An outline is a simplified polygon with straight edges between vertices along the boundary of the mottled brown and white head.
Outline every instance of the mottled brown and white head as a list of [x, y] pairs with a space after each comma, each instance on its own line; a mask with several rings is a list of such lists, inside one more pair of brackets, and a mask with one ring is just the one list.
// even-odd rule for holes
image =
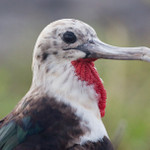
[[54, 61], [57, 63], [63, 63], [66, 61], [71, 61], [76, 60], [82, 58], [91, 58], [120, 59], [137, 59], [141, 60], [150, 61], [150, 54], [149, 49], [144, 47], [130, 48], [125, 48], [117, 47], [106, 44], [99, 40], [94, 29], [85, 23], [78, 20], [72, 19], [63, 19], [54, 22], [48, 25], [41, 33], [36, 43], [34, 50], [33, 62], [33, 66], [34, 70], [38, 70], [40, 67], [45, 66], [45, 69], [49, 70], [48, 64]]
[[90, 42], [97, 37], [96, 33], [93, 28], [92, 28], [88, 25], [80, 21], [72, 19], [64, 19], [52, 23], [47, 26], [41, 33], [39, 37], [35, 46], [34, 53], [34, 57], [33, 67], [40, 67], [40, 66], [51, 62], [54, 61], [58, 63], [62, 63], [65, 61], [71, 61], [76, 60], [80, 58], [83, 58], [88, 57], [88, 52], [80, 50], [80, 46], [81, 46], [86, 43]]

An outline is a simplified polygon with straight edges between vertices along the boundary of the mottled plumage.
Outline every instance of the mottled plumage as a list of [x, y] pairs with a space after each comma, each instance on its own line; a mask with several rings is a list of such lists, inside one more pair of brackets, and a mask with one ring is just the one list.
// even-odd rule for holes
[[150, 53], [148, 48], [126, 48], [113, 47], [102, 42], [98, 38], [93, 28], [83, 22], [73, 19], [64, 19], [52, 23], [45, 28], [41, 33], [35, 45], [33, 56], [33, 78], [31, 88], [18, 104], [13, 111], [2, 120], [0, 122], [0, 150], [114, 150], [100, 116], [104, 116], [106, 103], [106, 94], [102, 82], [99, 78], [95, 67], [93, 61], [99, 58], [124, 59], [140, 59], [150, 61]]

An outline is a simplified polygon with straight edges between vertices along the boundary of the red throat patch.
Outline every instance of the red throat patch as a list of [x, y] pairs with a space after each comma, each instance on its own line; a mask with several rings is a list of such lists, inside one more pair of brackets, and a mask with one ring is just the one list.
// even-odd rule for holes
[[80, 60], [72, 61], [72, 64], [75, 68], [76, 73], [81, 81], [86, 81], [88, 85], [94, 85], [94, 88], [97, 94], [99, 95], [98, 104], [102, 118], [105, 114], [106, 100], [106, 90], [105, 90], [101, 80], [97, 71], [95, 68], [93, 60], [94, 61], [97, 59], [78, 59]]

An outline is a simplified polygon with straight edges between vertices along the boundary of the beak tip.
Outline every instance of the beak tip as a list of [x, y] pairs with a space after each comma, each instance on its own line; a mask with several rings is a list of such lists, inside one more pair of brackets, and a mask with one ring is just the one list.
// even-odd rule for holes
[[142, 59], [144, 61], [150, 62], [150, 48], [146, 47], [143, 47], [143, 54], [144, 52]]

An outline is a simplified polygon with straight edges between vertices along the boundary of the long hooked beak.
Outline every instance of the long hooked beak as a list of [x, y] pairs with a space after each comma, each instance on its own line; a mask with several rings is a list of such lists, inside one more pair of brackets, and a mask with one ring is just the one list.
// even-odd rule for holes
[[107, 59], [127, 60], [141, 60], [150, 62], [150, 48], [146, 47], [120, 47], [114, 46], [104, 43], [98, 39], [93, 39], [93, 40], [78, 47], [78, 49], [83, 51], [87, 54], [87, 58]]

